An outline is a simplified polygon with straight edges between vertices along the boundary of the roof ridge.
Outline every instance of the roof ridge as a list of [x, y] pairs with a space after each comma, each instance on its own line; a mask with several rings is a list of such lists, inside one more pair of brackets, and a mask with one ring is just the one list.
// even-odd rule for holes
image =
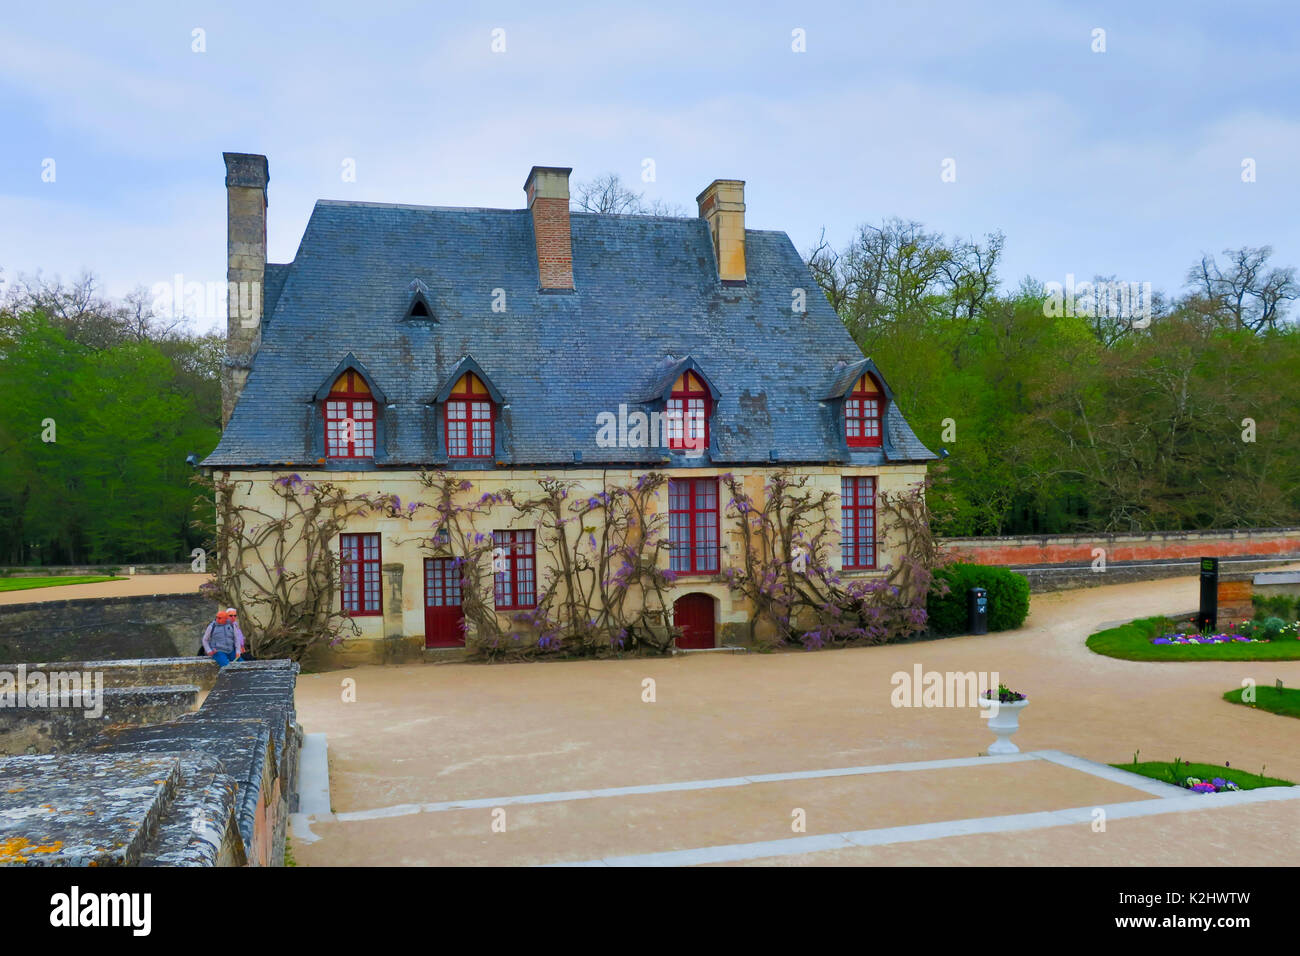
[[528, 209], [509, 209], [493, 207], [473, 207], [447, 206], [355, 200], [316, 199], [316, 206], [329, 206], [402, 209], [432, 211], [459, 212], [490, 212], [513, 213], [526, 213]]

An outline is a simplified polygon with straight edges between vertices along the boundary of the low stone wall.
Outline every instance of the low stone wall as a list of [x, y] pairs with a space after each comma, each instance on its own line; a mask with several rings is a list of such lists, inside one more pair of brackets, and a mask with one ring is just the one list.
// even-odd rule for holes
[[[1122, 563], [1108, 563], [1104, 570], [1095, 570], [1090, 566], [1041, 566], [1033, 567], [1011, 566], [1012, 570], [1029, 578], [1031, 592], [1035, 593], [1176, 577], [1194, 576], [1199, 573], [1199, 561], [1195, 559], [1184, 560]], [[1237, 558], [1233, 559], [1220, 559], [1220, 576], [1231, 574], [1252, 574], [1258, 569], [1271, 567], [1281, 563], [1290, 563], [1291, 559], [1261, 558]]]
[[[77, 752], [0, 758], [0, 854], [0, 865], [156, 866], [282, 865], [289, 814], [297, 810], [298, 767], [302, 736], [293, 704], [298, 666], [285, 660], [231, 664], [221, 670], [198, 711], [149, 725], [110, 728]], [[156, 667], [136, 661], [143, 673], [154, 673]], [[91, 662], [86, 666], [110, 668], [117, 662]]]
[[193, 570], [190, 563], [178, 563], [176, 564], [154, 564], [98, 566], [56, 566], [36, 567], [22, 566], [0, 567], [0, 576], [25, 577], [54, 576], [98, 576], [109, 575], [128, 576], [132, 571], [137, 575], [186, 573]]
[[193, 685], [161, 685], [140, 687], [97, 687], [63, 695], [39, 696], [28, 693], [24, 701], [13, 706], [0, 693], [0, 756], [27, 754], [72, 752], [83, 748], [110, 727], [140, 723], [152, 723], [171, 720], [193, 711], [198, 706], [199, 688]]
[[199, 594], [167, 594], [102, 598], [87, 598], [0, 606], [0, 663], [25, 661], [108, 660], [194, 655], [200, 644], [202, 632], [215, 613], [215, 603]]

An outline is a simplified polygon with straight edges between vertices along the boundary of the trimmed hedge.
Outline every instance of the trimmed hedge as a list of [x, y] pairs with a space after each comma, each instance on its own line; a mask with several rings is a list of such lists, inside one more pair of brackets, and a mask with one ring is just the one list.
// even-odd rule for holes
[[949, 594], [938, 596], [932, 588], [927, 600], [930, 630], [938, 634], [958, 634], [967, 632], [967, 596], [969, 588], [980, 587], [987, 589], [989, 602], [988, 627], [990, 631], [1010, 630], [1022, 626], [1028, 614], [1030, 589], [1027, 577], [1004, 568], [974, 564], [956, 563], [937, 570], [934, 575], [935, 581], [946, 581], [949, 586]]

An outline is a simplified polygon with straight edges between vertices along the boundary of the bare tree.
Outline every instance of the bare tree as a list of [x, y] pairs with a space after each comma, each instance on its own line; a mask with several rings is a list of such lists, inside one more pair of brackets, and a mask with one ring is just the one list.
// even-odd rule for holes
[[94, 349], [106, 349], [127, 340], [159, 342], [174, 337], [183, 330], [184, 319], [161, 320], [153, 311], [148, 290], [141, 285], [118, 302], [99, 294], [97, 278], [86, 271], [68, 284], [58, 276], [47, 280], [39, 270], [33, 275], [20, 274], [17, 280], [9, 285], [3, 300], [3, 309], [9, 313], [39, 312], [45, 315], [71, 340]]
[[862, 345], [867, 346], [873, 335], [892, 323], [942, 316], [969, 324], [997, 288], [996, 268], [1005, 238], [999, 233], [989, 234], [983, 244], [964, 240], [947, 241], [942, 234], [929, 232], [918, 222], [892, 218], [883, 221], [879, 226], [863, 225], [845, 249], [834, 250], [822, 235], [818, 244], [805, 256], [810, 270], [849, 330]]
[[604, 214], [649, 215], [676, 217], [684, 217], [689, 214], [681, 207], [658, 199], [647, 202], [642, 193], [634, 192], [623, 184], [619, 176], [614, 173], [607, 173], [576, 185], [571, 205], [574, 210]]
[[1300, 296], [1294, 268], [1267, 268], [1273, 249], [1268, 246], [1223, 250], [1229, 262], [1226, 271], [1220, 268], [1214, 256], [1205, 255], [1188, 273], [1188, 281], [1195, 295], [1202, 299], [1209, 312], [1233, 327], [1259, 331], [1265, 328], [1272, 328], [1285, 319], [1286, 303]]

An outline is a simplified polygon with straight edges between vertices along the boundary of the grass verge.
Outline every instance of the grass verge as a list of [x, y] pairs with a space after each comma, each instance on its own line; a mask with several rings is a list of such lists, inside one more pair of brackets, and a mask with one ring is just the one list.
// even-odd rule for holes
[[1174, 628], [1173, 623], [1166, 617], [1149, 617], [1095, 633], [1087, 639], [1086, 644], [1094, 652], [1115, 658], [1136, 661], [1198, 661], [1216, 660], [1235, 661], [1300, 660], [1300, 640], [1290, 638], [1264, 643], [1231, 643], [1211, 645], [1153, 645], [1151, 639]]
[[22, 577], [0, 578], [0, 592], [14, 591], [70, 585], [96, 583], [121, 580], [126, 578], [113, 576], [51, 576], [47, 577]]
[[1300, 718], [1300, 689], [1278, 688], [1257, 685], [1254, 689], [1256, 699], [1252, 702], [1243, 701], [1244, 688], [1227, 692], [1223, 696], [1227, 701], [1285, 716]]
[[[1179, 762], [1177, 775], [1182, 778], [1195, 777], [1205, 780], [1221, 777], [1234, 783], [1242, 790], [1247, 790], [1277, 786], [1294, 786], [1293, 782], [1242, 771], [1238, 768], [1211, 764]], [[1110, 765], [1115, 768], [1138, 774], [1167, 783], [1181, 786], [1181, 780], [1175, 780], [1175, 762], [1131, 762]]]

